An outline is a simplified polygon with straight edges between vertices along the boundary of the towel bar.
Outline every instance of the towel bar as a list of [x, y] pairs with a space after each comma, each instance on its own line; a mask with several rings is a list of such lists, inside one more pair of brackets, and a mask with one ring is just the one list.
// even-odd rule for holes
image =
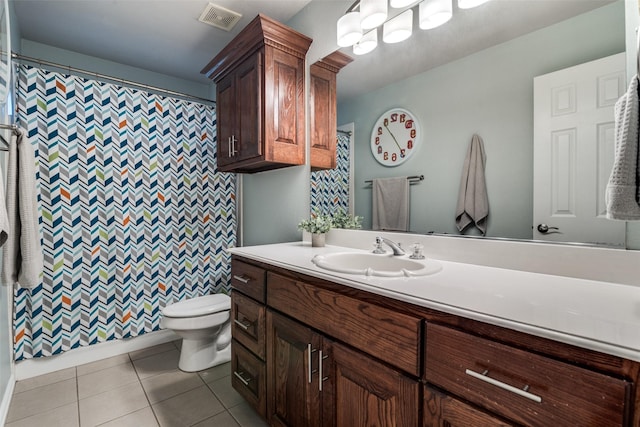
[[[415, 176], [408, 176], [407, 178], [410, 182], [411, 184], [416, 183], [420, 181], [424, 180], [424, 175], [417, 175]], [[374, 181], [372, 180], [364, 180], [365, 184], [370, 184]]]

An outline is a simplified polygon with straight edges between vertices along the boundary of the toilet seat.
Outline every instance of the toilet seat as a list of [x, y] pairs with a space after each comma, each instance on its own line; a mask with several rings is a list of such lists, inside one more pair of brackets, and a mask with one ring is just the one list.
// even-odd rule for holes
[[187, 318], [208, 315], [219, 312], [230, 310], [230, 297], [224, 294], [212, 294], [181, 301], [168, 305], [162, 310], [162, 314], [167, 317], [176, 318]]

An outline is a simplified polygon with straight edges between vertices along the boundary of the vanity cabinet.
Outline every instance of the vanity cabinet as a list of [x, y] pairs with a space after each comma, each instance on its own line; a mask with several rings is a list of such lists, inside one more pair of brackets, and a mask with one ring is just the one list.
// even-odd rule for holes
[[428, 386], [424, 386], [423, 408], [424, 416], [423, 427], [515, 427], [516, 425], [507, 422], [493, 416], [449, 395], [443, 393]]
[[304, 65], [306, 54], [312, 40], [288, 27], [263, 15], [258, 15], [215, 57], [201, 71], [216, 83], [217, 139], [217, 154], [218, 170], [226, 172], [244, 172], [251, 173], [305, 163], [305, 102], [304, 98], [305, 70]]
[[310, 161], [312, 171], [335, 168], [337, 164], [336, 138], [337, 130], [336, 76], [340, 69], [352, 61], [351, 57], [339, 51], [336, 51], [310, 66], [310, 114], [311, 144]]
[[572, 365], [568, 363], [478, 337], [471, 334], [448, 327], [427, 323], [424, 380], [504, 417], [524, 425], [556, 426], [624, 426], [632, 385], [629, 381]]
[[[376, 316], [384, 316], [384, 309], [375, 305], [355, 301], [346, 296], [314, 289], [309, 285], [275, 274], [267, 273], [267, 299], [269, 308], [267, 314], [267, 411], [270, 424], [276, 426], [348, 426], [377, 425], [418, 426], [419, 382], [398, 370], [377, 361], [375, 355], [388, 359], [386, 352], [379, 354], [371, 331], [383, 322], [391, 323], [392, 319]], [[374, 358], [345, 344], [371, 339], [372, 347], [363, 346]], [[288, 313], [295, 312], [306, 313], [304, 324], [276, 311]], [[352, 322], [336, 322], [337, 316], [352, 316]], [[336, 308], [327, 312], [329, 301], [335, 302]], [[344, 339], [345, 345], [335, 339], [338, 334]], [[393, 360], [400, 366], [406, 362]], [[382, 333], [388, 340], [391, 334]], [[348, 329], [341, 333], [337, 331], [343, 328]], [[335, 320], [327, 323], [326, 318]]]
[[231, 349], [232, 385], [254, 408], [262, 417], [266, 417], [266, 369], [265, 360], [266, 348], [265, 297], [266, 271], [262, 268], [233, 259], [232, 264], [231, 320], [232, 340]]
[[[401, 301], [335, 283], [265, 263], [233, 255], [234, 312], [242, 326], [233, 327], [234, 368], [240, 377], [232, 385], [274, 426], [422, 426], [426, 427], [553, 426], [640, 426], [640, 392], [637, 385], [640, 378], [640, 363]], [[261, 331], [258, 309], [264, 309], [264, 355], [242, 340], [247, 331]]]
[[267, 314], [268, 352], [267, 361], [267, 410], [270, 424], [276, 426], [354, 426], [375, 425], [418, 426], [419, 383], [397, 371], [386, 366], [365, 355], [338, 343], [300, 323], [269, 310]]

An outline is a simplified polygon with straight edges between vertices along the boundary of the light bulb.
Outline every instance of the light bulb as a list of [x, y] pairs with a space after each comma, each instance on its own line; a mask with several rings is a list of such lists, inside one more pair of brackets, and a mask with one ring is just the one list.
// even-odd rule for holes
[[490, 0], [458, 0], [458, 7], [461, 9], [467, 9], [476, 7], [480, 5], [489, 1]]
[[361, 0], [360, 5], [360, 11], [361, 25], [362, 29], [372, 29], [382, 24], [387, 18], [388, 7], [387, 4], [387, 0]]
[[397, 9], [402, 8], [408, 7], [408, 6], [412, 5], [418, 1], [415, 0], [390, 0], [390, 6]]
[[412, 9], [408, 9], [390, 20], [384, 23], [383, 30], [383, 41], [386, 43], [397, 43], [405, 40], [410, 37], [412, 33], [413, 15]]
[[421, 29], [432, 29], [444, 24], [452, 18], [452, 0], [426, 0], [419, 4], [419, 25]]
[[357, 43], [353, 45], [353, 53], [356, 55], [363, 55], [372, 51], [377, 47], [378, 40], [377, 35], [377, 29], [374, 29], [363, 35], [361, 39]]
[[362, 30], [360, 26], [360, 12], [348, 12], [339, 19], [337, 23], [337, 44], [341, 47], [353, 46], [362, 36]]

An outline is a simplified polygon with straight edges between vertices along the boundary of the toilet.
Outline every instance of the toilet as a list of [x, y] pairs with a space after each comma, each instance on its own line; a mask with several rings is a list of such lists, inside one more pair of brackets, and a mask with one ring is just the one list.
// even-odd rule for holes
[[227, 362], [231, 360], [231, 334], [230, 317], [231, 301], [230, 297], [224, 294], [213, 294], [180, 301], [166, 306], [162, 311], [161, 327], [175, 331], [182, 339], [179, 367], [182, 371], [193, 372], [203, 370]]

